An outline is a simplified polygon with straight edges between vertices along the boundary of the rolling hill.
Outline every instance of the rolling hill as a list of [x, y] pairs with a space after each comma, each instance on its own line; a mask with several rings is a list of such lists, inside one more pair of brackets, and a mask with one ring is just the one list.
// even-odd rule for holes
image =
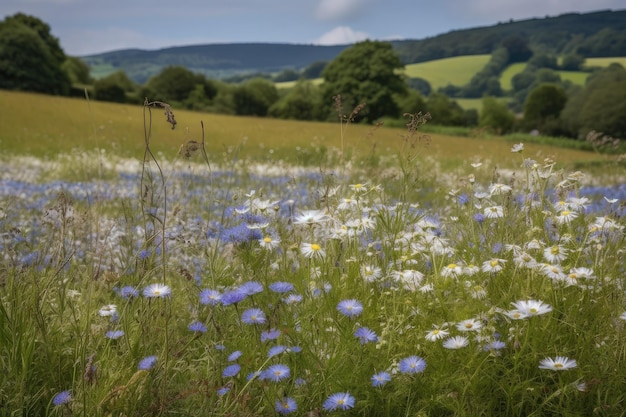
[[[558, 54], [578, 52], [587, 57], [626, 56], [626, 30], [623, 25], [626, 20], [626, 10], [614, 11], [607, 10], [584, 14], [571, 13], [558, 16], [501, 23], [492, 26], [454, 31], [421, 40], [404, 40], [391, 42], [405, 64], [410, 64], [460, 56], [490, 54], [506, 37], [520, 37], [526, 39], [533, 50]], [[312, 45], [250, 43], [236, 44], [217, 44], [184, 46], [154, 50], [128, 49], [81, 57], [91, 67], [93, 76], [103, 76], [120, 69], [137, 82], [142, 83], [165, 67], [171, 65], [180, 65], [213, 78], [223, 78], [234, 74], [258, 72], [274, 72], [289, 68], [301, 69], [317, 61], [330, 61], [349, 45], [324, 46]]]

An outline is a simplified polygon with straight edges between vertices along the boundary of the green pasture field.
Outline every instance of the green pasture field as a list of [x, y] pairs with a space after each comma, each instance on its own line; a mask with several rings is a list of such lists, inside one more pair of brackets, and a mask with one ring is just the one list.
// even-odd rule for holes
[[[144, 111], [142, 106], [118, 104], [16, 92], [0, 91], [0, 144], [5, 154], [30, 155], [50, 158], [78, 150], [86, 151], [98, 148], [125, 157], [141, 157], [144, 147]], [[174, 131], [167, 125], [162, 109], [152, 109], [152, 131], [151, 146], [154, 151], [174, 155], [183, 144], [191, 140], [202, 141], [201, 121], [204, 125], [206, 148], [210, 158], [226, 157], [242, 144], [239, 157], [262, 161], [279, 160], [292, 164], [313, 163], [307, 150], [314, 149], [318, 152], [341, 148], [342, 129], [338, 123], [309, 122], [211, 114], [173, 109], [178, 123]], [[498, 137], [482, 137], [470, 138], [431, 134], [425, 153], [439, 161], [443, 168], [458, 168], [479, 161], [491, 160], [503, 167], [516, 168], [520, 159], [510, 152], [512, 142]], [[376, 129], [367, 125], [343, 125], [344, 150], [357, 159], [366, 159], [374, 155], [393, 155], [401, 151], [404, 142], [402, 136], [407, 133], [404, 129], [383, 127]], [[593, 153], [529, 143], [526, 147], [527, 156], [540, 160], [549, 156], [556, 157], [561, 164], [591, 163], [603, 158]]]
[[596, 66], [603, 67], [609, 66], [612, 63], [618, 63], [626, 68], [626, 57], [606, 57], [604, 58], [587, 58], [584, 65], [587, 66], [592, 67]]
[[405, 66], [405, 76], [413, 78], [422, 78], [426, 80], [430, 83], [433, 91], [450, 84], [459, 86], [468, 83], [476, 72], [480, 71], [490, 59], [490, 55], [480, 55], [464, 56], [435, 60], [422, 63], [412, 64]]
[[[298, 81], [286, 81], [284, 82], [279, 82], [275, 83], [275, 86], [279, 89], [285, 89], [292, 88], [296, 85]], [[317, 79], [307, 80], [311, 82], [315, 85], [319, 85], [323, 83], [323, 78], [315, 78]]]

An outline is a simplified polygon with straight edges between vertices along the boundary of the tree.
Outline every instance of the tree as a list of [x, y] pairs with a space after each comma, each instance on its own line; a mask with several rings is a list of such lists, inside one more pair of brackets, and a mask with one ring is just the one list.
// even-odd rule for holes
[[266, 116], [270, 107], [278, 100], [278, 92], [273, 82], [260, 78], [250, 80], [236, 88], [233, 93], [233, 100], [235, 113], [239, 115], [243, 115]]
[[482, 127], [490, 128], [500, 134], [507, 133], [512, 130], [514, 124], [515, 118], [513, 114], [504, 102], [500, 101], [493, 97], [485, 96], [482, 100], [482, 111], [480, 112], [479, 125]]
[[60, 45], [59, 40], [51, 34], [51, 29], [48, 24], [36, 17], [20, 13], [5, 18], [5, 22], [10, 24], [14, 23], [23, 25], [35, 31], [40, 39], [43, 41], [51, 55], [58, 65], [60, 65], [65, 61], [66, 56]]
[[268, 114], [273, 117], [288, 119], [309, 120], [316, 120], [321, 118], [321, 98], [319, 89], [309, 81], [299, 81], [294, 87], [290, 89], [286, 95], [281, 98], [268, 109]]
[[465, 112], [461, 106], [455, 101], [450, 100], [448, 97], [440, 93], [433, 93], [428, 98], [427, 103], [427, 111], [431, 113], [432, 119], [431, 123], [435, 125], [460, 126], [464, 126], [468, 124]]
[[75, 57], [68, 57], [62, 65], [62, 69], [66, 72], [72, 83], [79, 84], [91, 84], [93, 80], [91, 79], [89, 66], [85, 62], [79, 58]]
[[611, 64], [610, 66], [595, 73], [588, 79], [584, 88], [569, 101], [562, 113], [562, 119], [572, 135], [580, 137], [584, 137], [589, 131], [594, 130], [618, 138], [626, 138], [626, 71], [620, 64]]
[[[94, 82], [94, 96], [96, 100], [124, 103], [130, 101], [129, 96], [137, 90], [136, 84], [122, 71], [117, 71]], [[138, 98], [143, 102], [143, 97]]]
[[313, 79], [320, 78], [322, 75], [323, 70], [324, 70], [328, 63], [327, 61], [316, 61], [305, 68], [302, 73], [303, 78], [308, 79]]
[[427, 80], [417, 77], [412, 78], [407, 78], [407, 84], [410, 89], [416, 90], [423, 95], [426, 96], [430, 95], [432, 88], [430, 84]]
[[530, 125], [541, 129], [548, 119], [558, 119], [559, 116], [567, 101], [567, 96], [564, 89], [560, 86], [552, 84], [542, 84], [531, 91], [527, 97], [524, 106], [524, 121]]
[[197, 76], [192, 71], [180, 66], [168, 66], [158, 74], [148, 80], [147, 85], [156, 95], [153, 99], [167, 102], [174, 101], [181, 102], [187, 98], [194, 89], [199, 80]]
[[298, 80], [300, 78], [301, 74], [297, 71], [293, 69], [286, 69], [275, 75], [273, 80], [276, 82], [285, 82]]
[[562, 70], [573, 71], [577, 71], [581, 69], [584, 64], [585, 60], [583, 56], [576, 54], [566, 54], [563, 58], [560, 66]]
[[532, 58], [529, 60], [527, 65], [532, 66], [536, 68], [542, 68], [557, 69], [558, 67], [557, 60], [555, 56], [544, 54], [534, 54]]
[[[50, 47], [49, 42], [54, 43], [55, 38], [50, 37], [42, 37], [37, 29], [49, 34], [49, 27], [38, 19], [19, 14], [0, 22], [0, 87], [5, 89], [30, 91], [51, 94], [68, 94], [71, 83], [69, 77], [61, 68], [65, 56], [62, 52]], [[25, 21], [37, 27], [36, 29], [21, 21]], [[36, 25], [39, 21], [40, 25]]]
[[348, 113], [359, 104], [366, 103], [366, 109], [360, 113], [364, 120], [371, 123], [384, 116], [399, 117], [399, 110], [393, 98], [394, 94], [403, 94], [407, 89], [406, 83], [396, 70], [404, 67], [390, 43], [384, 42], [367, 40], [356, 44], [340, 53], [323, 71], [324, 82], [322, 89], [324, 101], [340, 94], [344, 110], [341, 112]]
[[502, 45], [507, 50], [508, 54], [508, 63], [525, 62], [533, 55], [533, 51], [529, 48], [527, 40], [521, 37], [513, 36], [514, 37], [509, 37], [503, 40]]

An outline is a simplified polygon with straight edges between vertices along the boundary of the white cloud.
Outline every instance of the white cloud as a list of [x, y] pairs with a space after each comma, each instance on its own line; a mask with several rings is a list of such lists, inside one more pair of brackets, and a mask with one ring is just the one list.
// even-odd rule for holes
[[316, 17], [321, 20], [337, 20], [354, 16], [356, 14], [364, 7], [367, 0], [321, 0], [316, 11]]
[[325, 45], [334, 45], [349, 44], [357, 42], [362, 41], [369, 38], [368, 34], [364, 32], [354, 30], [349, 27], [345, 26], [339, 26], [327, 32], [313, 42], [314, 44]]

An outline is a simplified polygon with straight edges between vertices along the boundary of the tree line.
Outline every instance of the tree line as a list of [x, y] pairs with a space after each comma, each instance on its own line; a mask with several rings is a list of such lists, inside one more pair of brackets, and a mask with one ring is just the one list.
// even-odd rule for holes
[[[189, 109], [228, 114], [291, 119], [327, 121], [349, 116], [356, 107], [360, 109], [355, 121], [375, 123], [383, 119], [401, 119], [404, 113], [430, 112], [434, 125], [461, 126], [480, 126], [501, 133], [536, 130], [543, 134], [579, 138], [594, 130], [616, 137], [626, 137], [626, 69], [616, 64], [594, 71], [583, 88], [561, 81], [555, 70], [561, 68], [581, 68], [585, 58], [576, 54], [569, 54], [558, 63], [553, 55], [533, 51], [522, 38], [513, 37], [502, 40], [493, 52], [491, 60], [466, 86], [450, 86], [433, 93], [426, 81], [417, 79], [407, 80], [402, 74], [403, 63], [394, 47], [388, 42], [364, 41], [345, 49], [329, 63], [316, 63], [304, 71], [309, 77], [321, 75], [323, 83], [318, 85], [296, 71], [279, 73], [285, 79], [300, 77], [292, 89], [277, 89], [274, 81], [263, 77], [244, 79], [237, 83], [210, 79], [181, 66], [169, 66], [140, 86], [120, 71], [97, 80], [91, 80], [88, 66], [80, 59], [66, 56], [47, 24], [35, 17], [18, 14], [0, 22], [0, 88], [66, 95], [83, 95], [86, 87], [94, 99], [124, 103], [143, 103], [145, 97]], [[508, 104], [496, 98], [503, 95], [498, 79], [503, 69], [512, 62], [527, 62], [526, 70], [513, 78], [513, 100]], [[465, 110], [452, 98], [459, 97], [483, 97], [482, 111]], [[335, 108], [335, 103], [341, 103], [341, 109]]]

